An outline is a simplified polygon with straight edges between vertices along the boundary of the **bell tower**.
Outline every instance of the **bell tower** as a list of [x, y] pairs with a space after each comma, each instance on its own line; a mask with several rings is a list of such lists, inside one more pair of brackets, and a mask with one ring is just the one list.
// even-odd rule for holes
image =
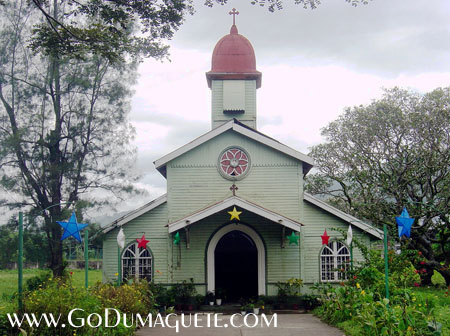
[[212, 66], [210, 71], [206, 73], [208, 85], [212, 92], [212, 127], [213, 129], [234, 118], [238, 120], [251, 128], [256, 129], [256, 91], [261, 85], [261, 81], [262, 73], [256, 70], [256, 60], [253, 48], [249, 40], [243, 36], [239, 34], [235, 22], [235, 16], [239, 14], [234, 8], [229, 14], [233, 16], [233, 24], [230, 30], [230, 34], [224, 36], [217, 43], [214, 49], [212, 59]]

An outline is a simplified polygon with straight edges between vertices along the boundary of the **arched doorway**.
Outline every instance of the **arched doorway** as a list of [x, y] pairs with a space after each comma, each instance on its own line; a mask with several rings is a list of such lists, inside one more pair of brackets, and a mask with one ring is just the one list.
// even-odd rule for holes
[[[265, 249], [264, 244], [260, 236], [251, 227], [244, 225], [229, 224], [219, 229], [211, 238], [207, 250], [207, 291], [215, 291], [216, 287], [216, 282], [215, 251], [218, 244], [222, 237], [223, 237], [230, 232], [235, 231], [239, 231], [247, 235], [253, 242], [257, 251], [257, 295], [266, 295], [266, 288]], [[238, 263], [240, 259], [238, 259], [233, 262]], [[241, 278], [239, 274], [237, 278]]]
[[235, 230], [227, 233], [220, 239], [215, 249], [215, 286], [216, 290], [220, 288], [224, 290], [228, 301], [237, 301], [241, 298], [248, 298], [258, 296], [258, 258], [256, 245], [252, 239], [245, 233], [239, 230]]

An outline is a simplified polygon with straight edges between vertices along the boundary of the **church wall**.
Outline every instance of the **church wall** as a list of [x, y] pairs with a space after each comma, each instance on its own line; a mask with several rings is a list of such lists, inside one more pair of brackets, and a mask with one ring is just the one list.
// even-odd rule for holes
[[225, 148], [235, 145], [244, 148], [249, 154], [251, 161], [251, 169], [245, 178], [234, 182], [239, 188], [236, 195], [254, 202], [273, 211], [295, 220], [300, 220], [302, 208], [303, 176], [301, 162], [239, 134], [229, 131], [211, 140], [170, 162], [167, 167], [169, 218], [170, 222], [174, 221], [232, 195], [230, 188], [233, 182], [221, 176], [217, 168], [218, 157]]
[[[190, 248], [186, 249], [186, 237], [184, 232], [180, 230], [181, 236], [181, 242], [179, 246], [173, 246], [173, 279], [170, 281], [174, 283], [192, 278], [197, 286], [197, 290], [202, 294], [206, 294], [207, 278], [207, 267], [206, 262], [208, 243], [214, 233], [220, 228], [228, 223], [229, 215], [226, 211], [222, 212], [198, 222], [190, 226]], [[279, 281], [283, 281], [293, 277], [300, 277], [300, 251], [298, 245], [288, 245], [287, 238], [285, 242], [285, 248], [281, 248], [281, 226], [256, 215], [249, 213], [244, 210], [240, 217], [242, 223], [246, 223], [258, 233], [262, 239], [264, 243], [266, 251], [266, 279], [268, 294], [272, 295], [276, 295], [276, 290], [274, 284]], [[290, 234], [290, 230], [286, 228], [286, 235]]]
[[[229, 218], [228, 209], [200, 221], [189, 226], [190, 236], [190, 249], [186, 248], [186, 234], [184, 230], [180, 230], [181, 241], [179, 245], [174, 245], [172, 237], [167, 234], [167, 202], [158, 207], [123, 225], [127, 246], [145, 233], [154, 259], [154, 282], [170, 285], [193, 277], [197, 290], [200, 294], [205, 294], [207, 286], [207, 267], [206, 262], [208, 243], [215, 232], [223, 226], [229, 224]], [[264, 243], [266, 254], [266, 285], [267, 295], [277, 295], [276, 283], [294, 277], [303, 279], [305, 284], [303, 292], [310, 291], [308, 287], [313, 284], [319, 282], [319, 257], [322, 246], [320, 237], [326, 228], [330, 238], [342, 238], [341, 233], [333, 229], [338, 228], [347, 231], [348, 223], [305, 201], [303, 222], [306, 225], [301, 228], [299, 245], [290, 245], [285, 237], [291, 233], [290, 229], [285, 230], [284, 240], [285, 248], [281, 247], [282, 226], [244, 210], [240, 217], [241, 222], [253, 228], [260, 236]], [[118, 229], [114, 229], [107, 234], [103, 246], [103, 281], [116, 281], [117, 263], [117, 244], [116, 240]], [[373, 242], [379, 242], [353, 225], [353, 236], [369, 245]], [[362, 260], [362, 253], [354, 247], [354, 257], [355, 263]]]
[[[123, 229], [126, 239], [126, 243], [125, 248], [129, 244], [136, 241], [137, 238], [141, 238], [143, 233], [149, 242], [147, 246], [151, 249], [154, 260], [153, 276], [156, 282], [161, 282], [166, 283], [168, 280], [168, 233], [166, 225], [167, 223], [167, 203], [165, 203], [123, 225]], [[117, 264], [118, 260], [118, 253], [117, 236], [119, 229], [115, 228], [106, 234], [106, 238], [103, 243], [103, 282], [117, 281], [117, 276], [118, 268]]]
[[[319, 268], [319, 257], [322, 247], [322, 241], [320, 236], [323, 235], [325, 228], [330, 238], [330, 240], [334, 238], [339, 239], [343, 238], [342, 234], [333, 228], [337, 228], [348, 231], [348, 223], [333, 215], [305, 201], [304, 204], [304, 217], [303, 222], [306, 226], [302, 227], [301, 244], [301, 249], [303, 264], [302, 273], [304, 282], [311, 284], [319, 282], [320, 277]], [[352, 224], [353, 237], [361, 241], [369, 246], [376, 239], [353, 225]], [[361, 252], [358, 248], [354, 247], [353, 252], [355, 264], [363, 259]]]
[[223, 91], [223, 84], [224, 80], [212, 80], [211, 86], [212, 94], [212, 127], [213, 129], [230, 120], [234, 117], [246, 125], [256, 129], [256, 80], [245, 80], [245, 113], [223, 113], [224, 102]]

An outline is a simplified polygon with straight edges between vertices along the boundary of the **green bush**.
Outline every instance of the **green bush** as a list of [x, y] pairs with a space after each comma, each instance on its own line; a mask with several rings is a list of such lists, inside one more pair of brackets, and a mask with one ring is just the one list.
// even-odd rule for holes
[[278, 292], [277, 294], [279, 302], [286, 303], [291, 298], [297, 297], [299, 296], [301, 292], [301, 288], [303, 285], [303, 280], [299, 278], [291, 278], [283, 282], [277, 282], [276, 287], [278, 288]]
[[7, 309], [11, 307], [0, 307], [0, 335], [6, 336], [7, 335], [14, 335], [17, 333], [11, 326], [7, 317], [6, 313], [9, 312], [13, 311], [15, 309]]
[[174, 284], [168, 291], [168, 293], [169, 297], [173, 298], [174, 302], [177, 304], [184, 304], [195, 301], [195, 297], [197, 293], [193, 280], [193, 278], [190, 278], [190, 281], [183, 280], [181, 283]]
[[[51, 313], [55, 316], [61, 315], [61, 319], [57, 327], [49, 328], [42, 324], [38, 328], [29, 326], [22, 326], [28, 334], [47, 335], [72, 335], [76, 332], [78, 334], [88, 334], [90, 328], [86, 326], [79, 328], [74, 328], [69, 325], [68, 319], [68, 315], [71, 310], [75, 308], [83, 309], [77, 312], [72, 316], [74, 321], [79, 318], [87, 318], [90, 313], [102, 313], [101, 309], [102, 307], [99, 301], [96, 297], [90, 295], [86, 291], [73, 287], [71, 283], [62, 281], [57, 279], [47, 281], [45, 286], [41, 287], [27, 295], [24, 300], [24, 312], [29, 314], [33, 313], [39, 316], [44, 313], [48, 314]], [[62, 327], [63, 323], [66, 327]]]
[[150, 286], [150, 290], [153, 294], [156, 308], [157, 308], [162, 312], [164, 311], [175, 304], [175, 300], [167, 288], [159, 284], [150, 283], [149, 286]]
[[389, 252], [389, 265], [390, 299], [385, 299], [384, 262], [378, 251], [369, 251], [366, 261], [361, 267], [356, 268], [349, 281], [341, 283], [338, 287], [327, 284], [316, 285], [314, 288], [320, 293], [321, 306], [315, 310], [315, 313], [328, 322], [344, 329], [348, 335], [419, 336], [434, 336], [441, 335], [442, 324], [436, 321], [435, 308], [441, 304], [437, 296], [418, 296], [414, 284], [419, 281], [419, 276], [409, 260], [408, 254], [403, 252], [400, 256]]
[[[381, 300], [385, 295], [385, 289], [384, 258], [382, 258], [380, 251], [374, 250], [367, 252], [365, 262], [354, 270], [354, 271], [349, 277], [347, 284], [354, 285], [358, 282], [362, 288], [370, 288], [374, 294], [376, 299]], [[411, 252], [404, 251], [399, 256], [392, 251], [389, 251], [388, 255], [389, 265], [389, 275], [390, 291], [395, 294], [397, 290], [401, 293], [406, 289], [420, 282], [420, 277], [410, 261], [411, 255], [410, 257]]]
[[123, 313], [132, 314], [147, 314], [155, 311], [155, 302], [153, 294], [150, 290], [149, 285], [147, 281], [141, 281], [139, 282], [134, 282], [131, 284], [127, 284], [117, 287], [110, 284], [98, 283], [91, 288], [90, 294], [98, 299], [103, 307], [108, 308], [115, 308], [119, 310]]
[[[58, 326], [50, 328], [43, 324], [38, 327], [23, 324], [22, 328], [29, 335], [127, 335], [134, 334], [135, 326], [128, 327], [123, 324], [123, 317], [118, 325], [113, 328], [105, 327], [105, 321], [97, 328], [92, 328], [86, 324], [82, 327], [72, 327], [69, 323], [68, 316], [70, 311], [77, 308], [72, 314], [72, 322], [81, 324], [83, 318], [86, 322], [88, 316], [94, 313], [104, 318], [106, 308], [114, 308], [120, 311], [122, 318], [124, 313], [128, 316], [127, 324], [132, 325], [131, 314], [139, 313], [143, 316], [154, 312], [154, 297], [147, 281], [136, 282], [130, 285], [126, 284], [118, 287], [108, 284], [99, 283], [88, 289], [74, 287], [69, 276], [61, 279], [49, 279], [38, 284], [38, 279], [33, 280], [30, 287], [38, 287], [33, 291], [28, 292], [24, 298], [24, 313], [33, 314], [39, 319], [42, 314], [53, 314], [56, 318], [60, 316]], [[5, 313], [0, 319], [0, 334], [18, 333], [18, 330], [12, 331]], [[116, 325], [116, 314], [112, 313], [109, 317], [109, 325]], [[93, 317], [93, 325], [97, 322], [97, 318]]]
[[26, 280], [26, 284], [25, 287], [27, 291], [32, 291], [36, 290], [40, 287], [43, 287], [48, 280], [52, 278], [52, 276], [51, 272], [47, 271], [48, 272], [43, 272]]
[[402, 299], [395, 297], [396, 300], [401, 303], [394, 304], [395, 301], [391, 301], [385, 298], [378, 301], [378, 296], [371, 291], [360, 288], [346, 285], [338, 288], [326, 287], [322, 288], [322, 304], [315, 312], [326, 321], [330, 323], [339, 326], [342, 322], [351, 321], [347, 326], [351, 326], [359, 330], [357, 334], [366, 335], [407, 336], [433, 336], [440, 335], [440, 324], [435, 321], [433, 314], [434, 303], [430, 301], [420, 303], [414, 295]]

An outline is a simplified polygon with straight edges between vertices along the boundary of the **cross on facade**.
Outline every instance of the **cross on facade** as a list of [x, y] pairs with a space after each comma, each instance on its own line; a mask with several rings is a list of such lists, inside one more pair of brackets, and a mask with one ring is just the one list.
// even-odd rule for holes
[[238, 190], [238, 187], [234, 184], [230, 187], [231, 192], [232, 190], [233, 196], [237, 196], [235, 194], [236, 190]]
[[233, 25], [235, 25], [235, 16], [240, 14], [239, 13], [239, 12], [235, 10], [237, 9], [233, 8], [232, 11], [229, 12], [229, 15], [233, 15]]

